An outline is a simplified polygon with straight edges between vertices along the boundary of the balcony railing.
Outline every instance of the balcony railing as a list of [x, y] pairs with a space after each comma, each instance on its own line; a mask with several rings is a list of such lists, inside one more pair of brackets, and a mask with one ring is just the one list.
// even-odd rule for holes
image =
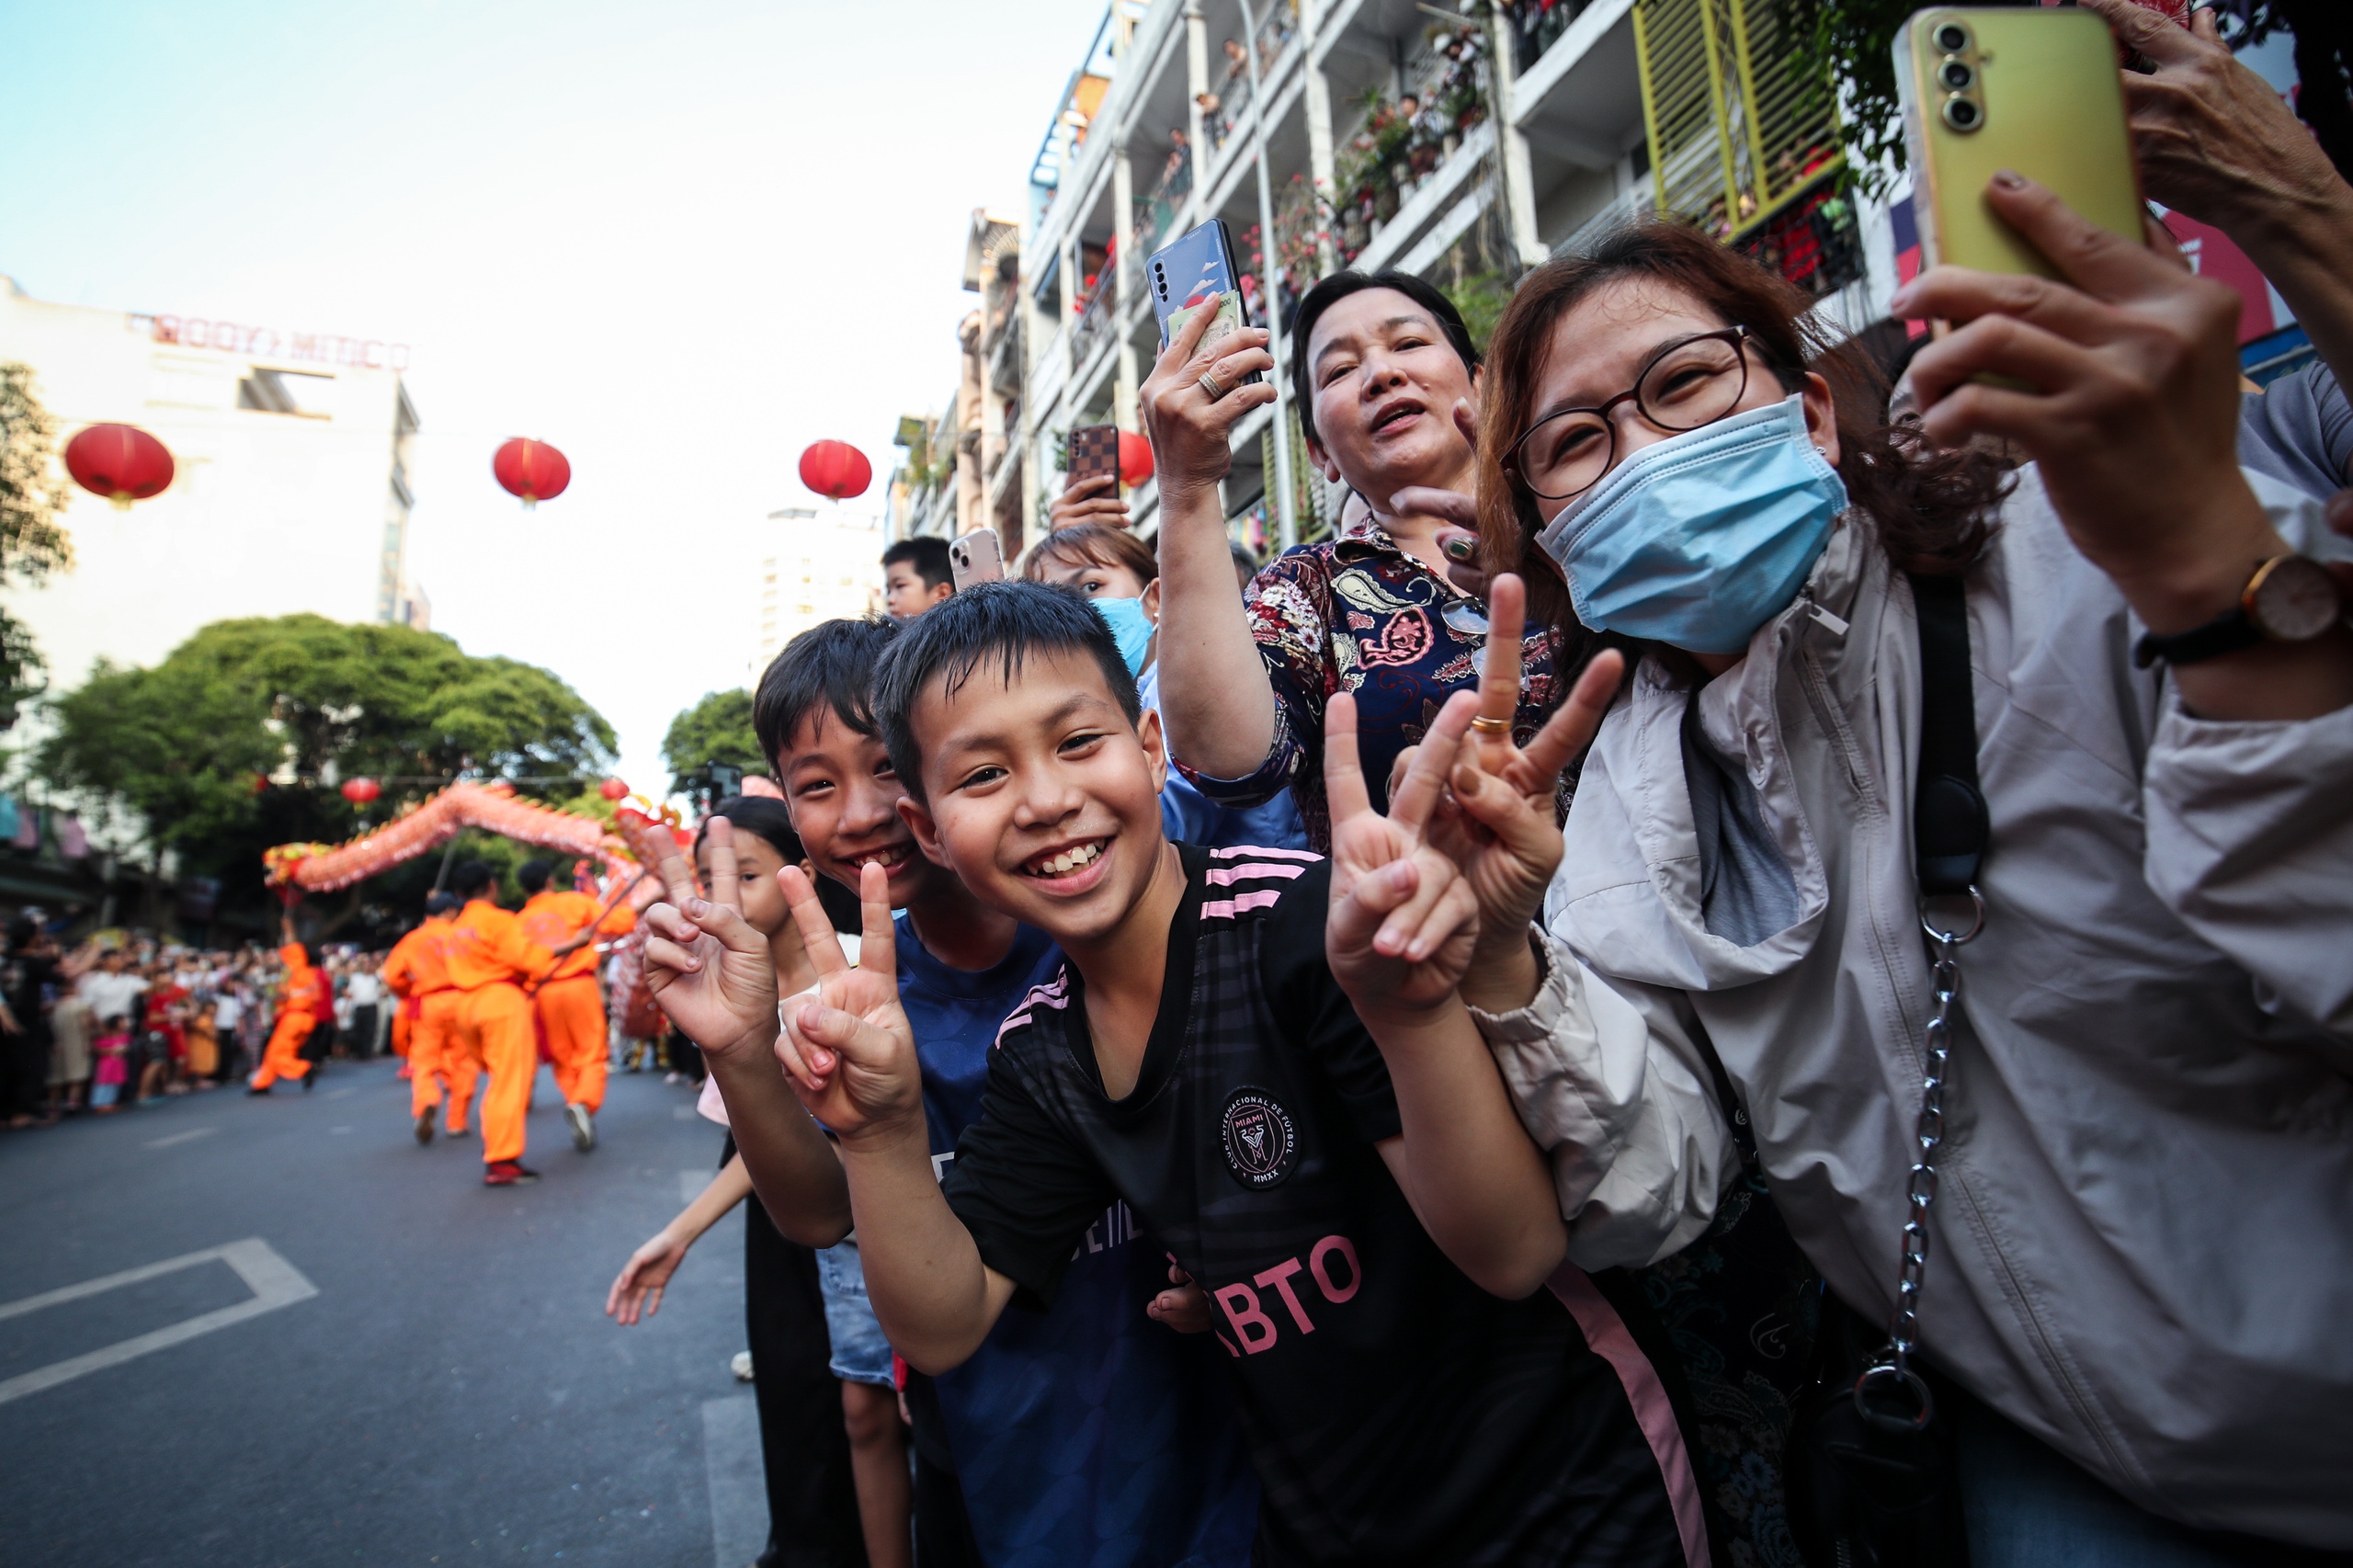
[[1511, 23], [1515, 40], [1515, 62], [1518, 72], [1528, 72], [1595, 0], [1506, 0], [1500, 7]]
[[1408, 61], [1407, 78], [1416, 87], [1393, 104], [1377, 87], [1364, 98], [1367, 118], [1336, 161], [1333, 223], [1335, 244], [1344, 267], [1363, 251], [1419, 186], [1457, 153], [1468, 133], [1488, 118], [1489, 101], [1485, 69], [1486, 35], [1477, 24], [1469, 23], [1438, 34]]
[[1172, 146], [1160, 175], [1150, 193], [1135, 200], [1131, 229], [1134, 249], [1131, 254], [1144, 255], [1156, 248], [1188, 199], [1193, 187], [1193, 160], [1182, 131], [1171, 131]]
[[[1211, 86], [1203, 104], [1203, 133], [1212, 150], [1221, 152], [1244, 116], [1250, 99], [1250, 53], [1240, 40], [1230, 38], [1223, 40], [1211, 62]], [[1260, 0], [1259, 28], [1254, 40], [1261, 81], [1271, 78], [1273, 67], [1298, 29], [1295, 0]]]
[[1097, 276], [1096, 284], [1086, 297], [1072, 333], [1072, 352], [1074, 368], [1082, 368], [1089, 361], [1097, 347], [1110, 330], [1115, 291], [1114, 262], [1107, 259]]

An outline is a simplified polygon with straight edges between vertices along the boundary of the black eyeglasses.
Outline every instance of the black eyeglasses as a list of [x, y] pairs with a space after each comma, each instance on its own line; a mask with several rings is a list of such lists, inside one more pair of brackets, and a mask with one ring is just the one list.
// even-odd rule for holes
[[1614, 464], [1616, 427], [1610, 415], [1620, 404], [1631, 400], [1643, 418], [1655, 427], [1679, 433], [1699, 428], [1732, 414], [1745, 393], [1748, 367], [1748, 329], [1733, 326], [1672, 341], [1655, 350], [1638, 373], [1634, 386], [1597, 406], [1558, 411], [1540, 421], [1516, 441], [1505, 458], [1504, 469], [1538, 497], [1556, 501], [1578, 495], [1600, 481]]

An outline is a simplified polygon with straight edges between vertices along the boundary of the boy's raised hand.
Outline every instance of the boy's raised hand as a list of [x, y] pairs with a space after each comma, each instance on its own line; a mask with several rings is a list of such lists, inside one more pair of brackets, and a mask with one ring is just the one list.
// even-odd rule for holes
[[1353, 698], [1345, 692], [1332, 697], [1326, 710], [1324, 770], [1332, 828], [1332, 885], [1325, 946], [1333, 971], [1359, 1010], [1417, 1010], [1437, 1006], [1454, 993], [1470, 960], [1477, 930], [1476, 901], [1453, 861], [1430, 842], [1429, 827], [1450, 764], [1457, 756], [1477, 704], [1471, 693], [1456, 693], [1442, 709], [1382, 817], [1370, 804], [1358, 757]]
[[700, 897], [685, 854], [665, 832], [655, 869], [665, 888], [665, 899], [645, 912], [649, 933], [644, 954], [647, 981], [655, 1000], [674, 1024], [706, 1051], [723, 1055], [744, 1042], [775, 1029], [777, 998], [774, 962], [766, 939], [742, 915], [732, 823], [713, 817], [705, 831], [716, 898]]
[[846, 961], [811, 881], [798, 867], [785, 867], [778, 876], [818, 978], [816, 998], [796, 1000], [789, 1009], [775, 1049], [789, 1079], [810, 1114], [847, 1144], [867, 1136], [925, 1129], [919, 1068], [910, 1024], [899, 1000], [887, 871], [870, 863], [861, 871], [862, 927], [859, 963], [855, 969]]

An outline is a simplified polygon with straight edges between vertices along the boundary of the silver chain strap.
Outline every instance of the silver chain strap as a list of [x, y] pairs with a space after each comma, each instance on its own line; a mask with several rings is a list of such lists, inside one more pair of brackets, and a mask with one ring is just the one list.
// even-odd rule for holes
[[1983, 931], [1985, 911], [1983, 896], [1972, 886], [1968, 926], [1943, 923], [1924, 899], [1920, 921], [1932, 947], [1933, 1008], [1924, 1034], [1925, 1075], [1915, 1129], [1915, 1158], [1906, 1180], [1907, 1217], [1902, 1233], [1897, 1301], [1888, 1328], [1889, 1345], [1856, 1381], [1854, 1397], [1859, 1413], [1876, 1426], [1899, 1432], [1924, 1429], [1934, 1416], [1933, 1395], [1910, 1361], [1918, 1347], [1918, 1306], [1929, 1249], [1927, 1219], [1938, 1187], [1936, 1158], [1944, 1132], [1943, 1096], [1949, 1069], [1953, 1011], [1961, 986], [1957, 951]]

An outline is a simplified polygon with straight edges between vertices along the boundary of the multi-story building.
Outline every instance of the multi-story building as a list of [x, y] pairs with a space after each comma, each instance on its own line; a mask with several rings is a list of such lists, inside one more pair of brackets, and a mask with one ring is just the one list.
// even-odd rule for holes
[[144, 427], [173, 452], [176, 474], [165, 493], [122, 511], [75, 487], [62, 523], [72, 535], [77, 563], [40, 586], [10, 589], [10, 609], [29, 627], [55, 682], [75, 685], [101, 655], [119, 664], [153, 665], [201, 625], [217, 619], [313, 612], [341, 620], [426, 624], [426, 599], [405, 574], [416, 415], [402, 381], [404, 346], [218, 322], [85, 308], [36, 301], [0, 277], [0, 359], [28, 363], [62, 445], [90, 423], [119, 422]]
[[768, 514], [772, 550], [757, 561], [758, 613], [748, 673], [752, 686], [783, 646], [801, 632], [826, 619], [867, 615], [880, 609], [881, 572], [880, 559], [887, 537], [881, 517], [829, 505], [822, 507], [791, 507]]
[[[1807, 289], [1834, 336], [1873, 331], [1882, 350], [1901, 344], [1904, 329], [1884, 320], [1888, 297], [1918, 261], [1907, 195], [1866, 201], [1845, 162], [1830, 89], [1783, 27], [1780, 0], [1512, 0], [1460, 7], [1415, 0], [1114, 0], [1053, 116], [1030, 175], [1031, 207], [1018, 233], [977, 213], [964, 278], [983, 303], [965, 327], [965, 373], [947, 420], [911, 423], [923, 444], [893, 477], [895, 530], [948, 532], [995, 526], [1010, 556], [1040, 524], [1069, 428], [1101, 422], [1138, 430], [1137, 390], [1159, 347], [1141, 261], [1170, 238], [1213, 217], [1228, 223], [1245, 267], [1262, 270], [1262, 206], [1271, 217], [1278, 315], [1319, 278], [1342, 267], [1413, 271], [1446, 290], [1478, 332], [1491, 324], [1523, 271], [1642, 214], [1659, 212], [1695, 222]], [[1237, 426], [1224, 502], [1234, 536], [1258, 551], [1328, 531], [1341, 500], [1310, 469], [1286, 395]], [[2297, 336], [2257, 278], [2246, 287], [2268, 347], [2250, 341], [2250, 364]], [[1155, 526], [1150, 483], [1130, 498], [1139, 529]], [[1262, 325], [1265, 290], [1254, 276], [1244, 289]]]

